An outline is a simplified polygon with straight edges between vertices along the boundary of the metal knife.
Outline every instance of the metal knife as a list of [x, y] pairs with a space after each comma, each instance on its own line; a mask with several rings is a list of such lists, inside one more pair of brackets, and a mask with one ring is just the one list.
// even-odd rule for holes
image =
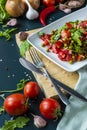
[[[62, 88], [71, 95], [72, 95], [79, 98], [80, 99], [86, 102], [87, 102], [87, 99], [79, 93], [73, 89], [62, 83], [54, 78], [50, 75], [54, 82], [55, 82], [57, 86]], [[20, 62], [22, 66], [31, 71], [33, 71], [40, 74], [44, 76], [45, 76], [47, 75], [38, 68], [30, 62], [27, 60], [23, 58], [19, 58], [19, 62]]]
[[[28, 61], [24, 58], [20, 58], [19, 61], [26, 68], [32, 71], [34, 71], [37, 72], [38, 71], [39, 74], [46, 76], [48, 78], [53, 82], [53, 85], [56, 90], [58, 92], [58, 94], [63, 103], [66, 105], [70, 104], [69, 100], [68, 99], [65, 94], [61, 91], [61, 89], [57, 86], [56, 82], [53, 79], [47, 70], [46, 73], [41, 71], [40, 69], [38, 70], [38, 68], [35, 67], [36, 66], [29, 62], [29, 66], [28, 63], [27, 63]], [[33, 66], [32, 65], [33, 65]]]

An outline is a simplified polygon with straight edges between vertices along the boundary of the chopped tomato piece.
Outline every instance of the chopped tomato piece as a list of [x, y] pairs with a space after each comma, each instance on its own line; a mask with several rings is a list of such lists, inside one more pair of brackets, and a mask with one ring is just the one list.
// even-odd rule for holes
[[55, 44], [56, 44], [57, 48], [61, 48], [63, 44], [62, 42], [58, 40]]
[[66, 54], [62, 51], [61, 50], [58, 54], [59, 59], [64, 60], [65, 60]]
[[49, 41], [46, 39], [45, 38], [43, 45], [45, 46], [49, 45]]
[[72, 24], [69, 22], [67, 22], [66, 25], [70, 30], [72, 28]]
[[61, 37], [64, 38], [68, 38], [72, 35], [71, 34], [69, 30], [62, 30], [61, 33]]
[[59, 49], [56, 44], [53, 44], [52, 48], [52, 52], [58, 54], [59, 50]]
[[59, 59], [63, 60], [64, 61], [68, 61], [72, 60], [72, 56], [69, 52], [69, 50], [61, 50], [58, 54]]
[[84, 56], [80, 54], [79, 54], [77, 58], [77, 61], [80, 61], [84, 59]]
[[83, 28], [87, 27], [87, 21], [82, 21], [80, 24], [80, 26], [84, 27]]

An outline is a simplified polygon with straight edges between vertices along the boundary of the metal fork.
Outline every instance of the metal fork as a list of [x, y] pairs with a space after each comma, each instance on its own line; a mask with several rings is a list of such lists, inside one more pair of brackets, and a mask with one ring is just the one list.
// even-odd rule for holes
[[47, 71], [43, 62], [39, 56], [36, 50], [35, 48], [34, 50], [33, 46], [29, 51], [29, 53], [33, 62], [36, 67], [42, 69], [45, 73], [46, 75], [49, 79], [55, 88], [58, 93], [59, 96], [62, 101], [65, 105], [68, 105], [70, 103], [66, 96], [64, 94], [61, 90], [60, 87], [57, 86], [51, 77], [51, 76], [48, 71]]

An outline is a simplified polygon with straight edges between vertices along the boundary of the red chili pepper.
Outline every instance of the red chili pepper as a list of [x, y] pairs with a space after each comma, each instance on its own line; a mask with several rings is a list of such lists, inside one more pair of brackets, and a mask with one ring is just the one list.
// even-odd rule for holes
[[40, 21], [44, 27], [45, 25], [46, 27], [46, 19], [48, 15], [56, 10], [57, 6], [51, 6], [49, 7], [48, 7], [43, 10], [42, 11], [40, 14]]

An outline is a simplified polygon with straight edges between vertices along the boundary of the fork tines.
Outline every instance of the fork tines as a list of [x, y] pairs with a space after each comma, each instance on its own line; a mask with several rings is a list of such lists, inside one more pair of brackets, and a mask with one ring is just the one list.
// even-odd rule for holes
[[37, 62], [41, 62], [41, 60], [35, 48], [32, 47], [29, 51], [29, 53], [31, 57], [34, 64]]

